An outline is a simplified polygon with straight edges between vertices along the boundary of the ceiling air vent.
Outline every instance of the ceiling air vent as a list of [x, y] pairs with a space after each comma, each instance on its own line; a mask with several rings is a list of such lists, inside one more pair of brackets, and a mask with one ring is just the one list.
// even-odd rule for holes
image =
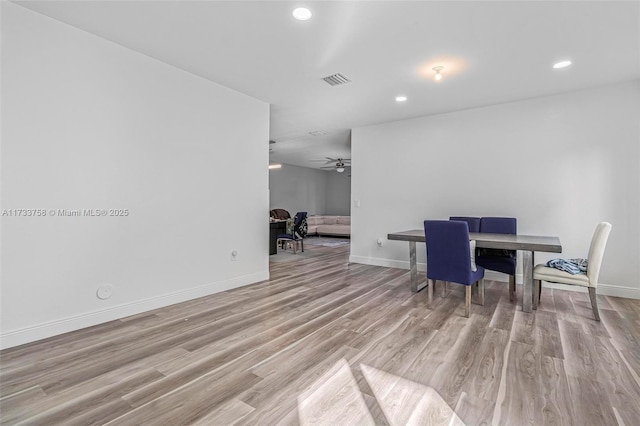
[[331, 75], [323, 78], [323, 80], [329, 84], [329, 85], [334, 86], [345, 84], [351, 82], [351, 80], [343, 74], [337, 73], [338, 74]]

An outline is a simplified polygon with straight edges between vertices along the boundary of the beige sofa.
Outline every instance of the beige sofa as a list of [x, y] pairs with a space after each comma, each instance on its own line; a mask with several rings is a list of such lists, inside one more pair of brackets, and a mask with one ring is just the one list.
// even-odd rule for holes
[[309, 216], [307, 219], [307, 227], [308, 225], [307, 235], [344, 236], [350, 237], [350, 216]]

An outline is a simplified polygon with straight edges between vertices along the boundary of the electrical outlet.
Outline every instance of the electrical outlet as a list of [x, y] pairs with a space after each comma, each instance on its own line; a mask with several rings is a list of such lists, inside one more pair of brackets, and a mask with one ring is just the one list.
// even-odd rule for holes
[[236, 250], [232, 250], [231, 253], [231, 261], [237, 261], [238, 253], [238, 251]]

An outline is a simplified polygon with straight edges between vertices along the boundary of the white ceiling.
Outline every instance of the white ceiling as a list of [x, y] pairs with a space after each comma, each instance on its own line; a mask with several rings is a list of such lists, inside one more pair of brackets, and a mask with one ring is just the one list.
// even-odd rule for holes
[[[317, 168], [324, 164], [310, 160], [332, 157], [350, 157], [350, 129], [354, 127], [523, 99], [640, 78], [640, 1], [565, 2], [496, 2], [376, 1], [372, 2], [178, 1], [28, 1], [19, 4], [271, 104], [271, 139], [275, 140], [271, 160]], [[348, 85], [331, 87], [320, 78], [339, 72], [353, 79]], [[290, 11], [303, 4], [314, 12], [311, 21], [295, 21]], [[552, 70], [552, 64], [563, 59], [571, 59], [574, 65], [565, 70]], [[432, 66], [444, 65], [442, 82], [434, 82]], [[396, 103], [394, 99], [399, 93], [409, 97], [406, 103]], [[309, 131], [326, 130], [327, 135], [311, 136]]]

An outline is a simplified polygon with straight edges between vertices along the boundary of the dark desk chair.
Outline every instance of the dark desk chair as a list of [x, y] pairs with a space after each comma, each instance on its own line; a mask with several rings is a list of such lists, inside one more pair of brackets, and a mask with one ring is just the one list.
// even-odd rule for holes
[[[476, 261], [478, 265], [486, 269], [501, 272], [509, 275], [509, 290], [510, 300], [513, 301], [515, 296], [515, 280], [517, 260], [517, 252], [514, 250], [508, 250], [485, 248], [480, 248], [478, 251]], [[504, 217], [483, 217], [480, 221], [480, 233], [510, 234], [517, 234], [517, 219]]]
[[281, 220], [285, 220], [290, 218], [291, 217], [288, 211], [284, 209], [281, 209], [277, 208], [279, 209], [274, 209], [270, 211], [270, 216], [275, 219]]
[[478, 233], [480, 232], [480, 220], [482, 220], [478, 217], [463, 217], [453, 216], [449, 218], [449, 220], [454, 221], [462, 221], [467, 222], [469, 228], [469, 232], [473, 232]]
[[[465, 316], [470, 317], [471, 289], [472, 284], [478, 283], [478, 288], [480, 304], [484, 306], [484, 269], [480, 267], [473, 268], [471, 258], [475, 256], [475, 250], [471, 249], [476, 245], [470, 243], [468, 223], [459, 221], [434, 220], [425, 220], [424, 225], [426, 241], [427, 261], [427, 278], [429, 282], [429, 299], [431, 300], [435, 284], [439, 280], [466, 285], [465, 304]], [[444, 285], [442, 294], [444, 297]]]
[[294, 223], [293, 228], [291, 233], [279, 234], [277, 237], [279, 243], [284, 243], [288, 241], [292, 241], [294, 245], [294, 255], [296, 251], [297, 243], [300, 242], [301, 246], [301, 251], [304, 252], [304, 244], [303, 240], [306, 235], [307, 231], [307, 212], [298, 212], [294, 217]]

